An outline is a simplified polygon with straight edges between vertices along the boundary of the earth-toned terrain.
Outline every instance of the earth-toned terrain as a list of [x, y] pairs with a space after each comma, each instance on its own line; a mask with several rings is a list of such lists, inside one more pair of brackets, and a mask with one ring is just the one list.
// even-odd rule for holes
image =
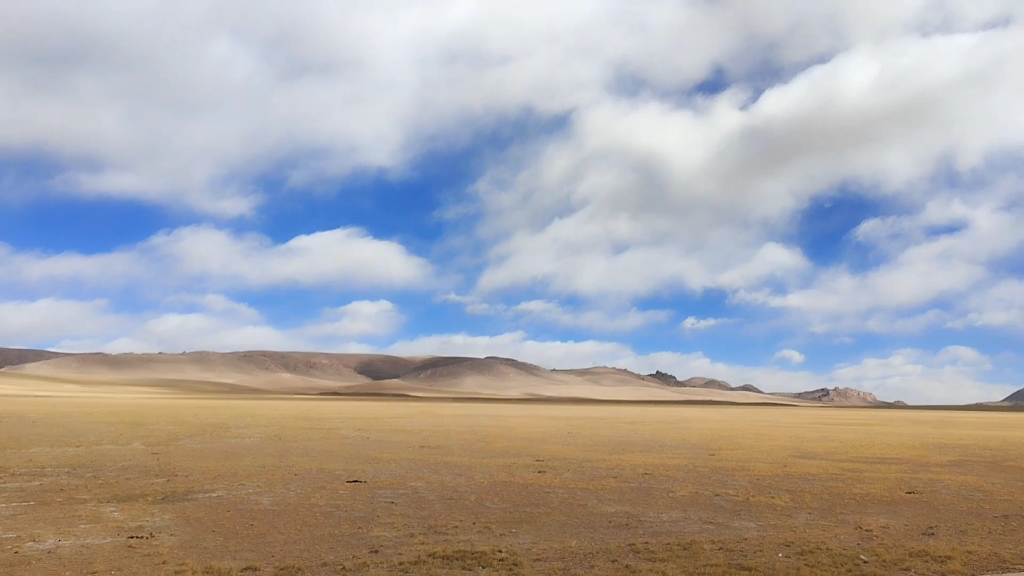
[[[972, 575], [1024, 571], [1024, 416], [1019, 412], [842, 408], [846, 390], [825, 391], [833, 400], [770, 395], [703, 382], [681, 385], [608, 368], [553, 372], [507, 359], [408, 358], [269, 353], [168, 355], [80, 355], [47, 359], [0, 370], [0, 574], [264, 575], [407, 574], [601, 575], [624, 574], [839, 574]], [[704, 404], [650, 401], [679, 398]], [[397, 397], [366, 397], [391, 390]]]
[[1006, 397], [1003, 402], [1007, 403], [1018, 404], [1024, 404], [1024, 388]]
[[0, 403], [0, 574], [811, 574], [981, 574], [1024, 570], [1024, 421], [1018, 413], [831, 409], [768, 407], [469, 401], [251, 396], [125, 397], [4, 397]]
[[636, 401], [713, 402], [801, 405], [821, 404], [844, 405], [883, 405], [871, 394], [849, 389], [824, 389], [795, 394], [766, 394], [750, 383], [738, 387], [714, 378], [692, 377], [681, 381], [672, 375], [660, 372], [645, 376], [617, 368], [598, 367], [570, 370], [551, 370], [509, 358], [429, 357], [404, 357], [364, 354], [335, 354], [261, 351], [230, 353], [199, 352], [182, 354], [97, 354], [63, 355], [41, 351], [6, 350], [0, 351], [0, 362], [7, 358], [0, 372], [0, 393], [53, 394], [94, 394], [101, 388], [130, 386], [138, 393], [166, 394], [193, 391], [232, 393], [269, 393], [525, 399], [545, 398]]

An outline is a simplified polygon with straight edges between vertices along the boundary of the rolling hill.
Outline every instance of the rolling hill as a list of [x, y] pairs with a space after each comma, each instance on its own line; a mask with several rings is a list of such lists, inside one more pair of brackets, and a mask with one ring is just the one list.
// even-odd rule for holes
[[9, 348], [0, 348], [0, 369], [11, 366], [37, 362], [65, 356], [68, 355], [63, 353], [40, 350]]
[[223, 353], [199, 352], [176, 354], [64, 354], [44, 351], [3, 349], [0, 353], [0, 393], [39, 394], [76, 394], [132, 392], [138, 394], [208, 393], [330, 394], [335, 395], [397, 395], [431, 397], [501, 398], [547, 398], [654, 401], [701, 401], [741, 403], [860, 405], [878, 403], [874, 396], [851, 389], [820, 390], [796, 394], [765, 394], [751, 384], [735, 387], [724, 381], [698, 376], [682, 380], [662, 371], [646, 376], [621, 369], [602, 367], [555, 371], [509, 358], [493, 357], [400, 357], [391, 355], [256, 351]]

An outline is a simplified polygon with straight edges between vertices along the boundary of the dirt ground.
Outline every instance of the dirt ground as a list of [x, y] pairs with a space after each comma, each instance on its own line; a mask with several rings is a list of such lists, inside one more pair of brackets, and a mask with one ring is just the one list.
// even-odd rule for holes
[[0, 397], [0, 574], [735, 574], [980, 574], [1024, 570], [1024, 414], [817, 408], [472, 402], [315, 398], [30, 398]]

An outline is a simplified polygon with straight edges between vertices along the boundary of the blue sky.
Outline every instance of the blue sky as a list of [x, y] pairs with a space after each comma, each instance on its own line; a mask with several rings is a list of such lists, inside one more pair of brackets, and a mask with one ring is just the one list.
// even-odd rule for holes
[[600, 3], [339, 3], [311, 0], [285, 5], [200, 1], [148, 6], [127, 15], [113, 4], [87, 9], [5, 2], [0, 34], [0, 297], [0, 345], [116, 352], [266, 349], [509, 356], [556, 368], [597, 365], [715, 377], [777, 391], [851, 385], [890, 400], [936, 403], [996, 400], [1024, 385], [1024, 360], [1019, 352], [1024, 321], [1024, 68], [1024, 11], [1019, 2], [790, 2], [768, 8], [742, 2]]

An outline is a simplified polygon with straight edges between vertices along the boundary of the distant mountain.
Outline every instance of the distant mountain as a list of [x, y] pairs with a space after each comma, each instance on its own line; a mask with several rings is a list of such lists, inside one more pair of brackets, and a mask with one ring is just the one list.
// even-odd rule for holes
[[[882, 405], [887, 403], [878, 400], [873, 394], [850, 388], [822, 388], [817, 390], [795, 393], [773, 393], [767, 395], [785, 397], [814, 402], [848, 406], [859, 406]], [[655, 380], [665, 385], [674, 387], [715, 389], [729, 391], [742, 391], [762, 394], [766, 394], [750, 383], [735, 387], [724, 381], [703, 377], [692, 377], [685, 380], [680, 380], [670, 374], [660, 371], [654, 373], [647, 375], [646, 378]]]
[[67, 356], [70, 354], [40, 350], [7, 348], [0, 348], [0, 368], [38, 362]]
[[[9, 366], [0, 369], [0, 378], [9, 389], [39, 390], [48, 385], [70, 386], [83, 393], [99, 382], [108, 387], [124, 386], [125, 393], [159, 389], [166, 392], [234, 394], [304, 394], [410, 396], [452, 398], [587, 399], [591, 400], [798, 404], [807, 402], [762, 394], [752, 387], [734, 389], [723, 381], [698, 377], [683, 381], [661, 376], [673, 385], [618, 368], [598, 367], [568, 370], [552, 370], [513, 359], [498, 357], [404, 357], [369, 354], [335, 354], [311, 352], [252, 351], [223, 353], [195, 352], [176, 354], [87, 354], [71, 355], [34, 351], [7, 352]], [[46, 376], [42, 380], [25, 375]]]
[[851, 388], [823, 388], [810, 391], [795, 393], [776, 393], [775, 395], [838, 405], [858, 406], [881, 405], [885, 403], [877, 399], [874, 394]]
[[1003, 400], [1004, 403], [1020, 404], [1024, 405], [1024, 387], [1022, 389], [1010, 395]]
[[[661, 370], [644, 376], [620, 368], [600, 367], [555, 371], [509, 358], [493, 357], [404, 357], [369, 354], [334, 354], [310, 352], [249, 351], [229, 353], [195, 352], [180, 354], [68, 354], [38, 350], [0, 348], [0, 368], [4, 373], [37, 374], [59, 377], [104, 377], [114, 381], [142, 381], [163, 386], [192, 386], [196, 383], [215, 383], [219, 390], [313, 393], [386, 394], [441, 396], [552, 397], [635, 400], [719, 401], [723, 402], [799, 404], [809, 402], [846, 406], [886, 405], [872, 394], [849, 388], [827, 388], [797, 393], [765, 393], [750, 383], [735, 387], [722, 380], [698, 376], [681, 380]], [[1008, 397], [1004, 402], [1024, 404], [1024, 389]]]

